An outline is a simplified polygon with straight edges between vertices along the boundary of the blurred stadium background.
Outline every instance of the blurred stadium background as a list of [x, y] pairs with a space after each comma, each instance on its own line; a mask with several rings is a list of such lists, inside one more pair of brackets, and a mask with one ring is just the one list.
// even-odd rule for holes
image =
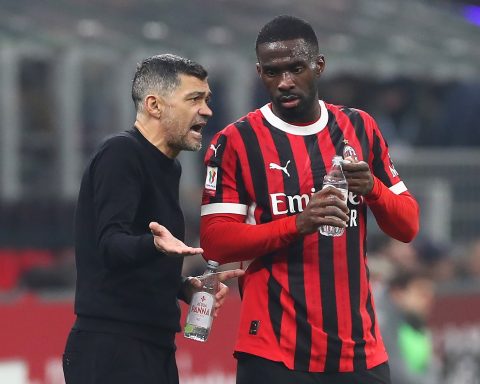
[[[95, 0], [0, 0], [0, 384], [62, 384], [61, 355], [66, 333], [72, 321], [72, 303], [75, 278], [73, 263], [73, 214], [80, 178], [87, 160], [105, 136], [131, 127], [135, 115], [130, 97], [130, 83], [136, 63], [146, 56], [167, 51], [193, 58], [207, 67], [213, 95], [214, 114], [204, 134], [205, 146], [216, 131], [267, 100], [255, 73], [254, 41], [259, 28], [276, 14], [292, 14], [309, 20], [317, 31], [328, 66], [320, 85], [322, 99], [363, 109], [375, 116], [389, 144], [397, 170], [422, 206], [422, 225], [419, 237], [412, 245], [400, 245], [383, 237], [374, 224], [370, 225], [369, 254], [372, 275], [381, 290], [394, 268], [428, 268], [436, 284], [436, 303], [429, 320], [434, 342], [434, 358], [438, 367], [437, 384], [480, 383], [480, 319], [478, 283], [480, 279], [480, 178], [480, 1], [416, 0], [265, 0]], [[236, 325], [237, 294], [231, 294], [229, 317], [216, 319], [217, 337], [209, 346], [199, 346], [179, 339], [179, 366], [183, 383], [233, 383], [234, 364], [231, 354]], [[180, 156], [183, 166], [182, 196], [187, 220], [188, 243], [197, 243], [200, 197], [204, 177], [201, 153], [185, 153]], [[185, 273], [195, 274], [204, 268], [202, 259], [196, 258], [186, 263]]]

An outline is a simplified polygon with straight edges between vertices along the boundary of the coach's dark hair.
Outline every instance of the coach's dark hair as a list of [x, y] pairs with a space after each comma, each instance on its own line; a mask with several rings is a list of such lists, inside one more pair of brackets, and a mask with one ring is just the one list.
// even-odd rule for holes
[[260, 31], [257, 37], [255, 48], [258, 56], [258, 47], [260, 44], [281, 41], [297, 39], [303, 39], [309, 46], [310, 52], [316, 56], [318, 55], [319, 50], [317, 37], [311, 25], [305, 20], [293, 16], [285, 15], [276, 17], [265, 25]]
[[155, 92], [163, 95], [167, 95], [173, 91], [180, 83], [179, 75], [182, 74], [196, 77], [201, 80], [205, 80], [208, 74], [206, 70], [199, 64], [191, 60], [172, 54], [163, 54], [150, 57], [142, 61], [137, 67], [134, 77], [132, 87], [132, 98], [135, 105], [135, 109], [138, 111], [142, 104], [143, 99], [149, 94]]

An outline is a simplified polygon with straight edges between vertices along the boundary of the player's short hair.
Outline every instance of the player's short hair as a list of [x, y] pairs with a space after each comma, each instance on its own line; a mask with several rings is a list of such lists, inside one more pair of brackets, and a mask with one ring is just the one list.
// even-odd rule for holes
[[156, 93], [163, 95], [170, 95], [180, 83], [179, 75], [182, 74], [196, 77], [201, 80], [205, 80], [208, 74], [204, 67], [194, 61], [172, 54], [161, 54], [144, 59], [137, 67], [133, 80], [132, 87], [132, 98], [137, 112], [141, 107], [143, 99], [149, 94]]
[[258, 48], [260, 44], [282, 41], [297, 39], [303, 39], [309, 47], [310, 53], [317, 56], [319, 51], [317, 37], [311, 25], [305, 20], [292, 16], [286, 15], [282, 15], [276, 17], [272, 20], [263, 26], [258, 35], [256, 41], [256, 51], [258, 56]]

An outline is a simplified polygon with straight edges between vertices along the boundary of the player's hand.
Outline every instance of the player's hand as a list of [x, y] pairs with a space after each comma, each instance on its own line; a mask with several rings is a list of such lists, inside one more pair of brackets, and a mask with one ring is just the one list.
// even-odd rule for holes
[[[218, 273], [218, 279], [219, 283], [218, 290], [215, 297], [216, 299], [214, 311], [214, 317], [218, 317], [219, 310], [224, 303], [229, 290], [228, 286], [222, 282], [229, 280], [233, 278], [239, 277], [244, 275], [245, 271], [241, 269], [235, 269], [233, 270], [229, 270]], [[185, 288], [188, 290], [186, 292], [189, 302], [194, 292], [202, 287], [201, 277], [189, 277], [187, 281], [189, 282], [190, 288]]]
[[216, 301], [215, 306], [214, 317], [217, 317], [220, 309], [224, 302], [228, 293], [229, 289], [223, 282], [229, 280], [233, 278], [239, 277], [244, 275], [245, 271], [241, 269], [235, 269], [233, 270], [229, 270], [219, 273], [219, 287], [218, 291], [216, 295]]
[[348, 156], [343, 163], [342, 161], [342, 168], [348, 183], [348, 191], [358, 195], [368, 195], [372, 191], [374, 184], [374, 180], [368, 164], [364, 161], [359, 161], [354, 159]]
[[178, 239], [174, 237], [168, 229], [161, 225], [156, 222], [152, 222], [148, 225], [154, 237], [154, 244], [157, 249], [158, 250], [170, 256], [178, 256], [182, 257], [187, 256], [191, 256], [199, 254], [203, 254], [203, 248], [196, 248], [188, 246]]
[[349, 210], [346, 203], [344, 202], [342, 192], [334, 187], [329, 186], [319, 191], [312, 195], [309, 202], [303, 212], [297, 215], [296, 220], [297, 229], [300, 234], [303, 235], [314, 233], [321, 225], [330, 225], [342, 228], [345, 228], [348, 217]]

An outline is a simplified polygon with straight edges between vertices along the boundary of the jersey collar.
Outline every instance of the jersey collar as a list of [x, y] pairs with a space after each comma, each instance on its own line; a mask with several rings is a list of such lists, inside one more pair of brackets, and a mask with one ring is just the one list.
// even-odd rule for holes
[[282, 120], [273, 113], [269, 103], [260, 108], [260, 110], [267, 121], [273, 126], [289, 134], [305, 136], [315, 134], [319, 132], [324, 129], [328, 122], [328, 112], [324, 102], [319, 99], [319, 103], [321, 111], [320, 118], [314, 123], [309, 125], [303, 126], [299, 126], [288, 123]]

